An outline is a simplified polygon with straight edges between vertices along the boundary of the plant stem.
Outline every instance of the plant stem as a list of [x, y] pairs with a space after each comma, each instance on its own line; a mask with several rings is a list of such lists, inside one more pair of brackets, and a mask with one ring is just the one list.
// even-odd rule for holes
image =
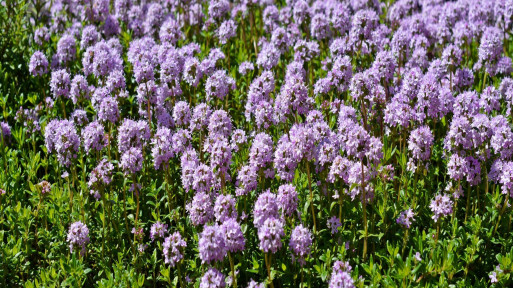
[[273, 282], [271, 278], [271, 274], [270, 270], [271, 264], [271, 255], [270, 255], [267, 253], [265, 253], [264, 256], [267, 270], [270, 286], [272, 288], [274, 288]]
[[231, 270], [231, 274], [233, 283], [233, 287], [236, 288], [237, 288], [237, 280], [235, 275], [234, 262], [231, 254], [228, 250], [228, 254]]
[[307, 173], [309, 189], [310, 193], [310, 201], [311, 211], [313, 219], [314, 229], [314, 234], [315, 234], [317, 230], [316, 227], [316, 220], [314, 206], [314, 202], [312, 186], [311, 181], [310, 166], [308, 162], [306, 162]]

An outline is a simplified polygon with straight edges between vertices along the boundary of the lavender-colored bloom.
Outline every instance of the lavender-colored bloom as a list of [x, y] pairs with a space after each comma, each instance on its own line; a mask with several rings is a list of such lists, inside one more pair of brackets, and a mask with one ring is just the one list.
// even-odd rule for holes
[[210, 196], [203, 192], [200, 192], [195, 194], [191, 202], [187, 206], [187, 211], [189, 215], [190, 220], [194, 226], [203, 225], [210, 221], [213, 217], [213, 212], [214, 212]]
[[166, 224], [164, 224], [159, 221], [158, 221], [152, 225], [150, 229], [150, 237], [153, 242], [156, 239], [163, 239], [165, 236], [168, 225]]
[[190, 86], [197, 87], [199, 83], [199, 82], [203, 75], [202, 71], [200, 67], [200, 63], [198, 59], [194, 57], [190, 57], [185, 60], [185, 62], [183, 72], [183, 78], [187, 84], [192, 85]]
[[76, 44], [75, 40], [73, 36], [68, 34], [64, 34], [59, 40], [57, 44], [57, 51], [56, 55], [60, 65], [64, 66], [66, 65], [71, 61], [75, 59], [76, 55]]
[[222, 288], [226, 287], [225, 276], [219, 271], [215, 268], [210, 268], [201, 278], [200, 284], [199, 288]]
[[264, 253], [276, 253], [282, 246], [281, 240], [285, 235], [282, 221], [270, 216], [265, 221], [258, 229], [259, 247]]
[[244, 76], [250, 72], [248, 71], [252, 71], [254, 70], [254, 66], [252, 62], [247, 61], [243, 61], [239, 66], [238, 70], [240, 74]]
[[331, 234], [333, 235], [337, 233], [339, 227], [342, 227], [342, 225], [338, 217], [334, 216], [332, 216], [332, 217], [328, 219], [327, 225], [331, 230]]
[[43, 53], [39, 51], [35, 51], [33, 55], [31, 56], [29, 64], [29, 72], [34, 76], [41, 76], [47, 73], [48, 71], [48, 61], [46, 57]]
[[425, 161], [429, 159], [431, 152], [431, 147], [434, 141], [434, 137], [429, 127], [427, 126], [421, 126], [411, 132], [408, 142], [408, 148], [412, 153], [413, 158], [416, 160]]
[[511, 129], [510, 125], [505, 117], [501, 115], [498, 115], [491, 119], [490, 127], [492, 127], [493, 133], [490, 142], [491, 147], [492, 147], [496, 154], [500, 155], [501, 159], [509, 159], [513, 153], [513, 133]]
[[318, 40], [322, 40], [330, 37], [331, 35], [330, 25], [329, 20], [324, 14], [318, 13], [313, 16], [310, 25], [310, 33], [312, 37], [318, 39]]
[[86, 251], [86, 244], [89, 243], [89, 230], [87, 226], [78, 220], [77, 222], [72, 223], [69, 229], [67, 236], [67, 240], [70, 246], [70, 252], [73, 252], [73, 249], [80, 248], [81, 255], [84, 255]]
[[451, 214], [452, 212], [453, 202], [450, 198], [449, 196], [445, 195], [437, 194], [439, 195], [436, 195], [434, 200], [431, 201], [430, 208], [433, 213], [432, 220], [433, 218], [436, 223], [440, 217], [444, 217]]
[[115, 169], [112, 163], [105, 159], [102, 159], [98, 164], [91, 172], [89, 176], [88, 186], [91, 190], [90, 193], [98, 200], [101, 196], [98, 191], [104, 188], [111, 183], [112, 179], [112, 171]]
[[183, 259], [183, 251], [187, 245], [186, 244], [179, 232], [175, 232], [166, 238], [163, 244], [164, 263], [170, 265], [170, 267], [174, 267], [177, 263]]
[[180, 22], [172, 18], [170, 18], [164, 22], [160, 29], [159, 36], [160, 40], [163, 44], [165, 42], [175, 45], [178, 40], [182, 39], [184, 35], [180, 28], [182, 28]]
[[211, 115], [209, 119], [208, 130], [210, 136], [212, 137], [216, 135], [227, 137], [230, 135], [233, 127], [230, 116], [228, 114], [225, 110], [215, 110]]
[[189, 130], [183, 129], [179, 129], [172, 137], [172, 141], [171, 141], [174, 153], [177, 154], [183, 153], [185, 151], [190, 147], [191, 147], [191, 134]]
[[251, 279], [247, 287], [248, 288], [265, 288], [265, 284], [263, 283], [259, 283], [255, 281], [252, 279]]
[[255, 137], [249, 153], [250, 164], [258, 168], [264, 168], [270, 163], [272, 163], [273, 151], [273, 142], [271, 137], [263, 132], [256, 135]]
[[223, 22], [222, 22], [217, 31], [217, 36], [219, 39], [220, 44], [226, 44], [229, 40], [231, 38], [235, 37], [237, 32], [237, 25], [235, 21], [231, 20], [227, 20]]
[[119, 118], [119, 112], [118, 103], [116, 99], [112, 97], [106, 97], [101, 100], [98, 111], [98, 117], [100, 121], [106, 122], [108, 121], [112, 123], [116, 123]]
[[190, 122], [191, 116], [190, 108], [188, 103], [184, 101], [180, 101], [175, 104], [173, 111], [173, 117], [175, 125], [184, 127], [188, 126]]
[[246, 165], [242, 167], [241, 168], [237, 175], [236, 190], [236, 195], [239, 196], [245, 195], [256, 188], [257, 186], [257, 176], [258, 178], [257, 168], [251, 165]]
[[396, 222], [405, 228], [409, 229], [412, 223], [413, 220], [414, 222], [414, 214], [412, 209], [408, 209], [406, 210], [401, 212], [397, 219], [396, 218]]
[[224, 236], [224, 240], [226, 249], [227, 250], [233, 253], [239, 251], [243, 251], [245, 246], [245, 239], [240, 225], [235, 218], [229, 218], [223, 222], [221, 228], [223, 232]]
[[105, 134], [104, 127], [98, 121], [94, 121], [89, 124], [84, 128], [82, 132], [82, 136], [84, 143], [84, 149], [88, 154], [92, 150], [101, 151], [108, 143], [108, 139]]
[[[206, 193], [210, 192], [211, 187], [214, 179], [213, 178], [213, 174], [212, 169], [208, 166], [202, 163], [198, 165], [197, 164], [196, 168], [192, 185], [192, 189], [197, 192], [204, 192]], [[216, 204], [217, 206], [217, 202], [216, 200]]]
[[231, 147], [232, 151], [236, 152], [239, 150], [239, 146], [246, 143], [247, 142], [247, 138], [244, 130], [240, 129], [234, 130], [231, 136]]
[[207, 79], [205, 87], [206, 91], [206, 98], [207, 102], [216, 97], [222, 100], [227, 96], [230, 90], [235, 90], [236, 86], [234, 79], [228, 76], [225, 70], [219, 70], [215, 72]]
[[87, 25], [82, 31], [82, 36], [80, 44], [80, 49], [85, 50], [89, 47], [94, 45], [99, 39], [100, 35], [97, 31], [97, 27], [96, 27], [92, 25]]
[[217, 261], [222, 261], [226, 255], [227, 252], [224, 239], [224, 234], [221, 227], [217, 225], [212, 226], [205, 226], [203, 231], [200, 235], [198, 245], [199, 255], [201, 260], [203, 264], [210, 264]]
[[124, 169], [125, 175], [134, 174], [137, 172], [141, 171], [142, 167], [143, 157], [142, 153], [141, 148], [135, 147], [131, 147], [122, 154], [120, 164], [120, 168]]
[[253, 223], [257, 228], [261, 227], [268, 218], [279, 218], [278, 211], [279, 207], [278, 207], [276, 199], [276, 195], [267, 190], [258, 196], [258, 198], [254, 205], [253, 214], [253, 219], [254, 217]]
[[302, 266], [305, 264], [305, 258], [310, 254], [312, 242], [312, 232], [301, 224], [297, 226], [292, 230], [289, 246], [292, 252], [292, 258], [297, 260]]
[[48, 153], [55, 151], [57, 152], [57, 158], [61, 165], [68, 167], [71, 165], [72, 160], [76, 158], [80, 145], [80, 141], [73, 122], [68, 120], [53, 120], [45, 127], [45, 141]]
[[350, 273], [352, 269], [348, 262], [336, 261], [333, 266], [333, 270], [330, 279], [329, 288], [352, 288], [356, 287]]
[[121, 28], [118, 19], [113, 15], [108, 14], [104, 20], [103, 31], [106, 38], [118, 35], [121, 33]]
[[276, 66], [277, 65], [281, 55], [280, 51], [274, 44], [270, 43], [264, 43], [264, 44], [261, 50], [258, 55], [256, 63], [258, 66], [265, 70], [269, 70]]
[[0, 122], [0, 135], [4, 141], [7, 141], [11, 136], [11, 129], [7, 122]]
[[70, 85], [70, 77], [69, 73], [65, 70], [64, 69], [60, 69], [51, 73], [50, 89], [51, 89], [54, 99], [56, 99], [61, 96], [68, 98], [69, 97]]
[[216, 220], [220, 223], [222, 223], [230, 219], [236, 218], [237, 214], [237, 212], [235, 206], [235, 199], [230, 195], [224, 195], [220, 194], [222, 195], [217, 196], [217, 198], [214, 205], [214, 213]]
[[208, 9], [208, 14], [211, 18], [216, 19], [222, 18], [224, 15], [228, 13], [230, 9], [230, 5], [229, 1], [225, 0], [212, 0], [209, 2]]
[[120, 153], [124, 153], [126, 151], [131, 147], [136, 147], [141, 149], [147, 143], [150, 138], [150, 130], [147, 122], [143, 120], [136, 121], [129, 119], [124, 119], [122, 124], [118, 130], [118, 149]]
[[87, 80], [83, 75], [78, 74], [73, 77], [73, 78], [71, 82], [70, 91], [70, 97], [74, 104], [78, 103], [77, 102], [85, 100], [90, 98], [90, 89]]
[[37, 184], [40, 189], [42, 195], [43, 195], [47, 194], [51, 192], [51, 185], [48, 181], [44, 180]]
[[210, 116], [212, 112], [210, 108], [207, 104], [203, 103], [200, 103], [194, 107], [192, 117], [190, 121], [190, 125], [189, 129], [192, 131], [201, 131], [205, 129], [208, 125]]
[[37, 45], [42, 46], [47, 42], [50, 40], [50, 34], [47, 28], [45, 27], [39, 27], [41, 28], [36, 29], [34, 33], [34, 41]]
[[467, 167], [468, 165], [466, 159], [462, 157], [456, 153], [452, 154], [447, 165], [447, 172], [451, 179], [455, 181], [459, 181], [462, 180], [467, 172]]
[[174, 156], [171, 143], [172, 139], [172, 133], [170, 129], [166, 127], [159, 127], [156, 132], [151, 141], [152, 146], [153, 144], [152, 152], [152, 156], [154, 160], [154, 165], [155, 169], [159, 169], [162, 167], [167, 168], [169, 160]]
[[290, 184], [283, 184], [278, 189], [278, 193], [277, 198], [278, 206], [281, 210], [283, 214], [289, 217], [292, 217], [294, 213], [297, 209], [298, 201], [298, 195], [294, 186]]

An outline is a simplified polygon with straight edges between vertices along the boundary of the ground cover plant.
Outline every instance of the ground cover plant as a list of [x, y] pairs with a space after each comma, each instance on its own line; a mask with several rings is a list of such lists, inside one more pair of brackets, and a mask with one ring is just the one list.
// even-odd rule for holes
[[463, 0], [453, 1], [421, 0], [377, 1], [235, 0], [188, 1], [86, 0], [23, 1], [1, 0], [0, 11], [0, 287], [488, 287], [512, 286], [513, 246], [511, 199], [513, 195], [513, 95], [511, 30], [513, 23], [513, 0]]

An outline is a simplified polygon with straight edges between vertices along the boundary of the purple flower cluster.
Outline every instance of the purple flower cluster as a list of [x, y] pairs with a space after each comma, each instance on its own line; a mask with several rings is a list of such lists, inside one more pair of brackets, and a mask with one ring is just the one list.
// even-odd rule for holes
[[169, 264], [172, 268], [179, 262], [183, 259], [184, 250], [186, 246], [186, 242], [182, 238], [179, 232], [175, 232], [169, 236], [165, 238], [163, 245], [164, 263]]
[[80, 249], [81, 255], [84, 255], [86, 251], [86, 244], [90, 242], [89, 234], [89, 230], [87, 226], [78, 220], [77, 222], [72, 223], [69, 229], [67, 236], [67, 240], [70, 246], [70, 252], [73, 252], [74, 249]]

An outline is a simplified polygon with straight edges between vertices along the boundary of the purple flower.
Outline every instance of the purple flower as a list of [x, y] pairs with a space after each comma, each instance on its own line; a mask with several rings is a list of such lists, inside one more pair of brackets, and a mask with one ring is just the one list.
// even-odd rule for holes
[[44, 180], [39, 183], [38, 184], [38, 185], [41, 190], [41, 194], [43, 195], [47, 194], [51, 192], [51, 185], [48, 181]]
[[98, 199], [102, 196], [97, 191], [104, 188], [111, 183], [112, 179], [112, 172], [114, 169], [114, 165], [104, 158], [98, 164], [91, 172], [89, 176], [88, 186], [92, 189], [90, 193]]
[[283, 214], [289, 217], [292, 217], [294, 213], [297, 209], [299, 198], [298, 200], [298, 195], [294, 186], [290, 184], [283, 184], [278, 189], [278, 193], [277, 198], [278, 206], [281, 210]]
[[356, 287], [350, 273], [352, 269], [348, 262], [336, 261], [333, 266], [333, 270], [330, 279], [329, 288], [341, 288], [339, 287], [348, 288], [352, 288]]
[[237, 175], [236, 191], [236, 195], [239, 196], [245, 195], [251, 191], [257, 188], [257, 176], [258, 178], [257, 168], [251, 165], [246, 165], [242, 167], [241, 168]]
[[295, 227], [291, 234], [289, 245], [293, 255], [293, 262], [295, 257], [299, 263], [300, 263], [302, 267], [305, 263], [305, 259], [310, 253], [312, 242], [312, 234], [310, 230], [304, 227], [301, 223], [300, 225]]
[[0, 135], [4, 141], [7, 141], [11, 136], [11, 129], [7, 122], [0, 122]]
[[179, 232], [175, 232], [166, 238], [163, 244], [163, 248], [164, 260], [165, 264], [170, 264], [170, 267], [174, 267], [177, 263], [183, 259], [183, 251], [187, 245], [186, 244]]
[[72, 223], [69, 229], [67, 236], [67, 242], [69, 242], [70, 248], [70, 252], [73, 252], [73, 249], [80, 248], [81, 255], [84, 255], [86, 251], [86, 245], [89, 241], [89, 230], [87, 226], [78, 220], [77, 222]]
[[243, 251], [245, 246], [245, 240], [244, 235], [242, 232], [240, 224], [233, 217], [229, 219], [225, 220], [221, 227], [224, 235], [224, 239], [226, 250], [227, 250], [233, 253], [239, 251]]
[[75, 59], [76, 55], [76, 44], [75, 40], [73, 36], [68, 34], [64, 34], [59, 40], [57, 44], [57, 50], [56, 54], [60, 65], [65, 66], [71, 61]]
[[50, 34], [47, 28], [45, 27], [39, 27], [41, 28], [36, 29], [34, 33], [34, 41], [37, 45], [42, 46], [47, 42], [50, 40]]
[[152, 138], [151, 142], [153, 146], [152, 151], [152, 156], [154, 160], [154, 165], [155, 169], [159, 169], [162, 167], [167, 168], [169, 160], [174, 156], [171, 143], [172, 139], [172, 133], [170, 129], [166, 127], [160, 127]]
[[207, 102], [216, 97], [222, 100], [227, 96], [230, 90], [235, 90], [236, 86], [234, 79], [228, 76], [225, 70], [218, 70], [211, 75], [207, 80], [205, 85], [206, 93], [206, 100]]
[[451, 214], [452, 212], [453, 201], [451, 200], [449, 196], [439, 194], [434, 197], [436, 198], [431, 201], [431, 202], [430, 206], [429, 206], [433, 214], [432, 218], [436, 223], [440, 217], [444, 217]]
[[136, 147], [142, 149], [150, 138], [150, 130], [147, 122], [143, 120], [136, 121], [129, 119], [125, 119], [121, 125], [118, 129], [118, 149], [120, 153], [124, 153], [126, 151], [131, 147]]
[[256, 135], [253, 141], [249, 154], [249, 159], [250, 165], [254, 166], [258, 168], [265, 168], [268, 164], [272, 163], [273, 157], [273, 142], [271, 137], [267, 134], [262, 132]]
[[90, 98], [90, 88], [88, 84], [87, 79], [82, 75], [78, 74], [73, 77], [73, 78], [71, 82], [70, 91], [70, 97], [72, 100], [75, 105], [77, 102], [85, 100]]
[[247, 61], [243, 61], [239, 66], [238, 70], [241, 75], [245, 76], [249, 71], [253, 71], [254, 70], [254, 66], [252, 62]]
[[210, 137], [212, 137], [216, 135], [220, 135], [225, 137], [229, 137], [233, 128], [230, 116], [228, 114], [225, 110], [215, 110], [211, 115], [209, 119], [208, 130]]
[[47, 73], [48, 71], [48, 61], [46, 57], [43, 53], [39, 51], [35, 51], [33, 55], [31, 56], [29, 64], [29, 72], [34, 76], [41, 76]]
[[241, 129], [234, 130], [231, 136], [231, 145], [232, 151], [237, 152], [238, 152], [239, 148], [241, 145], [246, 143], [247, 141], [247, 139], [245, 131]]
[[203, 192], [200, 192], [195, 194], [191, 202], [187, 206], [187, 211], [189, 215], [190, 220], [194, 226], [203, 225], [210, 221], [213, 217], [214, 211], [212, 204], [212, 200], [211, 200], [210, 196]]
[[184, 101], [180, 101], [175, 104], [173, 111], [173, 119], [175, 123], [175, 125], [183, 127], [185, 127], [189, 125], [191, 117], [191, 114], [189, 106], [187, 102]]
[[253, 211], [253, 219], [254, 217], [253, 223], [255, 227], [260, 228], [268, 218], [279, 218], [278, 211], [278, 206], [276, 200], [276, 195], [270, 192], [270, 190], [266, 190], [266, 191], [259, 195], [255, 203]]
[[220, 44], [224, 45], [228, 42], [230, 38], [236, 36], [237, 30], [237, 25], [235, 21], [231, 20], [227, 20], [223, 22], [222, 22], [217, 31], [217, 36], [219, 39]]
[[80, 146], [80, 141], [75, 128], [74, 123], [68, 120], [52, 120], [47, 125], [45, 129], [45, 141], [48, 152], [49, 153], [56, 151], [58, 160], [63, 166], [69, 167], [73, 159], [77, 158], [77, 154]]
[[98, 121], [94, 121], [87, 125], [82, 132], [82, 136], [84, 143], [84, 149], [88, 154], [91, 149], [93, 149], [97, 151], [101, 151], [108, 143], [108, 139], [105, 134], [104, 128]]
[[182, 39], [184, 34], [181, 30], [181, 23], [173, 18], [170, 18], [164, 22], [160, 29], [159, 36], [161, 43], [165, 43], [165, 42], [175, 45], [178, 40]]
[[101, 121], [105, 122], [116, 123], [119, 118], [119, 112], [118, 103], [116, 99], [111, 97], [106, 97], [101, 100], [98, 111], [98, 117]]
[[265, 288], [265, 284], [263, 283], [259, 283], [255, 281], [252, 279], [251, 279], [247, 287], [248, 288]]
[[237, 213], [235, 205], [235, 199], [230, 195], [224, 195], [220, 194], [222, 195], [217, 196], [214, 206], [214, 213], [216, 220], [220, 223], [227, 221], [229, 219], [233, 219], [237, 217]]
[[217, 261], [222, 261], [226, 255], [227, 250], [226, 249], [222, 227], [216, 225], [212, 226], [205, 226], [203, 231], [200, 235], [198, 245], [199, 254], [202, 264], [210, 264]]
[[276, 66], [278, 64], [281, 54], [280, 50], [273, 44], [271, 43], [264, 43], [264, 44], [258, 55], [256, 62], [256, 64], [260, 67], [265, 70], [269, 70]]
[[342, 225], [338, 217], [334, 216], [332, 216], [332, 217], [328, 219], [327, 225], [331, 230], [331, 234], [333, 235], [337, 233], [339, 227], [342, 227]]
[[142, 153], [141, 148], [135, 147], [131, 147], [122, 154], [120, 162], [120, 168], [124, 169], [125, 175], [134, 174], [137, 172], [141, 171], [142, 167], [143, 157]]
[[196, 131], [201, 131], [205, 129], [208, 125], [210, 116], [212, 112], [210, 108], [207, 104], [203, 103], [197, 104], [194, 108], [189, 128], [191, 132]]
[[201, 278], [200, 284], [199, 288], [222, 288], [226, 287], [225, 276], [215, 268], [210, 268]]
[[69, 73], [65, 70], [64, 69], [60, 69], [51, 73], [50, 89], [51, 89], [54, 99], [56, 99], [60, 96], [64, 97], [69, 98], [70, 84], [70, 77]]
[[433, 145], [434, 137], [429, 127], [427, 126], [421, 126], [411, 132], [408, 142], [408, 148], [412, 153], [413, 159], [421, 161], [426, 161], [429, 159], [431, 152], [431, 146]]
[[281, 238], [285, 236], [283, 225], [282, 221], [270, 216], [265, 220], [262, 226], [258, 227], [259, 248], [265, 253], [276, 253], [282, 246]]
[[413, 220], [414, 222], [414, 214], [412, 209], [408, 209], [406, 210], [401, 212], [399, 216], [396, 220], [396, 222], [405, 228], [409, 229], [412, 223]]
[[168, 225], [166, 224], [164, 224], [159, 221], [158, 221], [152, 225], [150, 229], [150, 237], [153, 242], [156, 239], [163, 239], [165, 236]]

